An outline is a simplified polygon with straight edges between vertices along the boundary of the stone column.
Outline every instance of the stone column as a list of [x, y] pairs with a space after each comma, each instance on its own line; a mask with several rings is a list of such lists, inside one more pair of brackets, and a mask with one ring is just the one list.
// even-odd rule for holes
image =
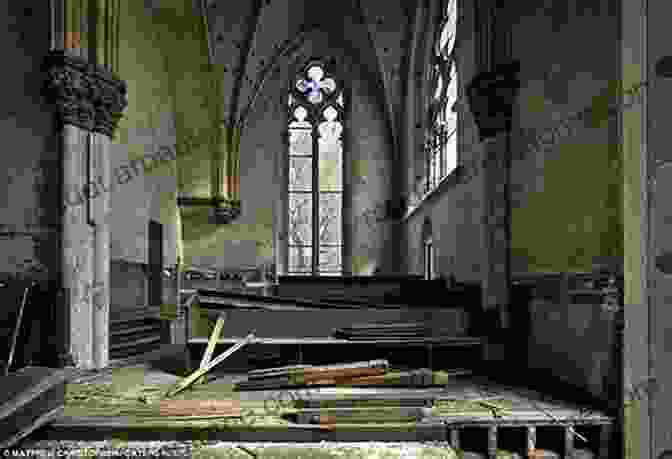
[[85, 170], [88, 138], [88, 132], [72, 124], [63, 124], [61, 133], [62, 139], [63, 169], [63, 198], [64, 208], [62, 218], [62, 278], [65, 295], [64, 304], [69, 310], [69, 352], [74, 364], [79, 367], [93, 368], [94, 363], [92, 344], [94, 340], [90, 294], [93, 281], [92, 262], [92, 233], [87, 224], [87, 211], [85, 179], [86, 175]]
[[510, 192], [509, 188], [510, 176], [511, 147], [510, 139], [514, 104], [519, 84], [518, 79], [519, 65], [517, 61], [496, 66], [494, 70], [477, 75], [468, 87], [469, 102], [479, 130], [479, 135], [484, 144], [484, 158], [483, 162], [484, 178], [484, 244], [486, 249], [485, 272], [483, 279], [483, 302], [486, 311], [498, 311], [498, 323], [504, 328], [508, 328], [508, 313], [511, 270], [510, 263]]
[[110, 140], [107, 136], [94, 133], [91, 153], [94, 160], [92, 171], [95, 175], [89, 186], [96, 187], [96, 193], [91, 193], [94, 197], [90, 222], [93, 226], [94, 252], [93, 278], [94, 284], [92, 303], [93, 323], [93, 344], [94, 364], [98, 369], [107, 366], [109, 358], [109, 314], [110, 292], [110, 231], [109, 227], [110, 205], [110, 162], [109, 155]]
[[62, 139], [63, 175], [63, 250], [63, 284], [65, 295], [65, 307], [69, 309], [69, 344], [71, 357], [75, 365], [82, 368], [98, 368], [108, 365], [109, 313], [109, 228], [108, 222], [110, 195], [110, 141], [126, 104], [126, 84], [104, 66], [89, 61], [85, 55], [96, 56], [81, 49], [82, 37], [88, 38], [90, 47], [97, 47], [95, 27], [102, 20], [95, 14], [109, 14], [107, 9], [88, 8], [82, 13], [84, 6], [92, 3], [55, 1], [54, 30], [56, 36], [52, 41], [54, 47], [47, 56], [45, 62], [45, 94], [55, 107]]
[[507, 328], [508, 322], [508, 313], [510, 272], [509, 253], [510, 239], [509, 228], [510, 220], [508, 200], [508, 188], [507, 157], [510, 153], [507, 147], [509, 133], [503, 132], [497, 136], [484, 140], [484, 163], [483, 167], [485, 192], [484, 213], [485, 243], [486, 255], [483, 304], [486, 310], [491, 310], [499, 308], [499, 319], [503, 328]]
[[[664, 19], [670, 5], [640, 0], [624, 0], [620, 2], [621, 38], [621, 72], [622, 86], [625, 90], [619, 103], [624, 109], [619, 114], [623, 178], [623, 231], [624, 299], [622, 307], [616, 312], [621, 350], [622, 408], [619, 412], [624, 459], [665, 457], [661, 450], [672, 443], [669, 425], [669, 397], [661, 398], [669, 388], [670, 379], [669, 360], [665, 354], [665, 346], [656, 347], [656, 343], [661, 341], [661, 334], [655, 331], [670, 325], [663, 314], [670, 308], [667, 296], [669, 281], [652, 263], [655, 252], [655, 243], [663, 243], [669, 228], [655, 224], [670, 213], [664, 213], [669, 207], [669, 188], [662, 183], [654, 184], [657, 174], [664, 178], [665, 155], [669, 155], [667, 146], [669, 83], [653, 73], [656, 61], [650, 61], [655, 52], [669, 53], [664, 45], [650, 46], [649, 36], [659, 42], [654, 23], [660, 33], [668, 27]], [[657, 394], [653, 389], [656, 382], [664, 390]], [[629, 95], [631, 88], [641, 88]]]

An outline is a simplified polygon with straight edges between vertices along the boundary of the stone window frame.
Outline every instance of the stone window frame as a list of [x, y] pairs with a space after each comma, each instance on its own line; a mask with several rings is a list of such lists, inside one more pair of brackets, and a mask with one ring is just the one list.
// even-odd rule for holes
[[[336, 64], [336, 60], [325, 57], [312, 57], [299, 67], [297, 71], [291, 73], [286, 90], [283, 96], [284, 105], [288, 108], [284, 133], [286, 143], [282, 161], [285, 172], [283, 189], [284, 201], [282, 208], [285, 215], [283, 219], [282, 244], [280, 259], [284, 275], [296, 276], [309, 275], [331, 275], [342, 276], [348, 272], [348, 259], [346, 247], [347, 239], [345, 221], [347, 191], [349, 186], [346, 174], [346, 166], [348, 154], [347, 142], [348, 132], [349, 89], [347, 83], [342, 77], [345, 73], [340, 70]], [[315, 236], [316, 230], [313, 231], [313, 242], [312, 269], [309, 273], [290, 272], [289, 253], [290, 241], [288, 208], [289, 210], [289, 124], [293, 117], [293, 111], [297, 104], [297, 82], [306, 76], [309, 69], [316, 65], [320, 66], [325, 71], [325, 78], [333, 78], [336, 82], [336, 90], [333, 95], [318, 103], [312, 103], [307, 97], [303, 106], [312, 108], [309, 112], [308, 118], [316, 118], [315, 113], [324, 109], [331, 105], [338, 106], [339, 118], [342, 128], [340, 137], [342, 144], [341, 160], [342, 158], [341, 207], [340, 223], [341, 229], [340, 260], [342, 265], [339, 273], [319, 272], [319, 242]], [[318, 124], [313, 124], [313, 154], [315, 161], [319, 161], [317, 153]], [[319, 190], [314, 187], [312, 191], [314, 205], [313, 212], [319, 207], [318, 202]], [[319, 175], [319, 169], [313, 165], [313, 176]], [[314, 177], [313, 184], [318, 181]]]
[[[424, 149], [426, 176], [424, 193], [428, 193], [434, 190], [457, 169], [458, 161], [459, 118], [456, 110], [459, 97], [459, 68], [456, 53], [458, 39], [456, 35], [459, 21], [459, 9], [458, 0], [447, 0], [441, 4], [441, 15], [432, 46], [432, 54], [428, 72], [430, 81], [429, 102], [429, 107], [427, 115], [428, 124], [425, 134]], [[446, 27], [454, 19], [453, 38], [441, 48], [441, 39]], [[443, 118], [449, 109], [452, 112], [455, 120], [453, 124]], [[454, 145], [454, 157], [449, 159], [451, 144]], [[450, 51], [443, 52], [449, 42]], [[448, 92], [452, 87], [455, 91], [453, 95]]]

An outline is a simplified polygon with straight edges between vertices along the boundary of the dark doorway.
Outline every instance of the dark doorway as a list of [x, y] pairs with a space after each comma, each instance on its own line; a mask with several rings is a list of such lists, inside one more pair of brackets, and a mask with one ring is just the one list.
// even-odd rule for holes
[[162, 277], [163, 265], [163, 225], [160, 223], [149, 219], [148, 234], [148, 306], [160, 306], [163, 301], [162, 295], [163, 285]]

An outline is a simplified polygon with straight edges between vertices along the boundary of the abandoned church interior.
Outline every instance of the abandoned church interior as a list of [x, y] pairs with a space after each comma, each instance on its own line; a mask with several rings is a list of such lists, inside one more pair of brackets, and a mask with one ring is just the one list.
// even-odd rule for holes
[[671, 127], [662, 111], [672, 99], [672, 53], [667, 40], [672, 4], [643, 0], [341, 0], [13, 0], [0, 2], [2, 47], [7, 53], [2, 78], [0, 198], [0, 381], [0, 447], [55, 450], [80, 440], [100, 451], [164, 442], [155, 457], [218, 451], [231, 457], [380, 457], [386, 447], [391, 457], [664, 459], [672, 457], [672, 255], [669, 150], [663, 139]]

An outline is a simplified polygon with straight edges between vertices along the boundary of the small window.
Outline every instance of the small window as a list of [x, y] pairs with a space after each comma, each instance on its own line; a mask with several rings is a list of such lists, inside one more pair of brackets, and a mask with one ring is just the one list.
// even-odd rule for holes
[[430, 239], [424, 242], [424, 251], [425, 271], [424, 275], [426, 280], [430, 280], [436, 278], [435, 271], [435, 257], [433, 241]]

